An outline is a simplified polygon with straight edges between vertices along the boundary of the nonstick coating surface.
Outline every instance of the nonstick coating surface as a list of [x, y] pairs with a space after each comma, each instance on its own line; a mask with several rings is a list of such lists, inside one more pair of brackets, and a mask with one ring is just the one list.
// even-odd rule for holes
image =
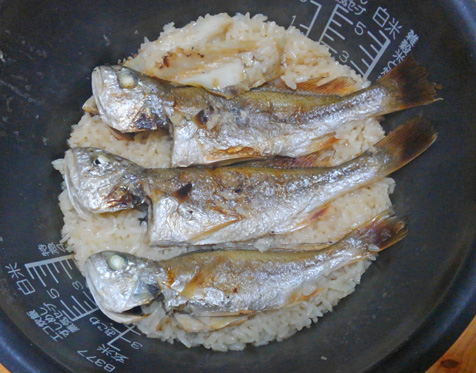
[[[397, 372], [424, 371], [450, 346], [476, 313], [476, 256], [475, 252], [476, 208], [476, 111], [474, 88], [476, 84], [476, 21], [474, 1], [430, 1], [408, 2], [379, 1], [377, 5], [389, 9], [396, 18], [404, 20], [421, 36], [413, 57], [428, 68], [431, 79], [443, 85], [440, 95], [446, 100], [430, 106], [388, 116], [383, 123], [387, 131], [414, 115], [421, 114], [435, 123], [439, 133], [438, 140], [429, 151], [394, 175], [398, 185], [392, 198], [401, 214], [407, 214], [410, 220], [410, 233], [404, 241], [381, 255], [365, 274], [355, 293], [340, 302], [333, 313], [328, 314], [315, 325], [282, 342], [238, 352], [216, 353], [201, 348], [187, 349], [179, 343], [173, 345], [143, 338], [144, 348], [117, 370], [140, 371], [252, 371], [349, 372], [376, 371]], [[90, 95], [90, 73], [96, 65], [114, 62], [137, 51], [144, 36], [155, 40], [164, 24], [174, 21], [179, 27], [205, 13], [236, 12], [264, 13], [279, 24], [287, 26], [295, 9], [305, 1], [149, 1], [0, 1], [0, 49], [4, 52], [0, 64], [0, 215], [1, 283], [0, 361], [13, 371], [90, 371], [99, 368], [77, 354], [81, 341], [70, 338], [56, 344], [37, 328], [25, 314], [29, 309], [9, 281], [6, 265], [15, 262], [24, 263], [38, 258], [38, 243], [59, 242], [62, 219], [56, 197], [60, 193], [61, 176], [51, 168], [50, 161], [63, 156], [70, 128], [81, 116], [81, 105]], [[319, 37], [318, 29], [309, 36]]]

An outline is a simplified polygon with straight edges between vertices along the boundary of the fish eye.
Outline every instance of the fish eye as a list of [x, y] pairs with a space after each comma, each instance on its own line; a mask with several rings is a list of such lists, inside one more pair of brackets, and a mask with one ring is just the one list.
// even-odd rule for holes
[[105, 156], [101, 154], [99, 154], [99, 155], [91, 157], [91, 161], [94, 165], [99, 166], [104, 165], [110, 163], [110, 160]]
[[122, 269], [126, 264], [126, 259], [122, 256], [115, 254], [111, 256], [110, 256], [108, 260], [108, 264], [110, 268], [117, 271], [118, 270]]
[[123, 70], [119, 72], [118, 77], [119, 84], [121, 88], [131, 89], [134, 88], [138, 85], [138, 80], [139, 82], [138, 76], [133, 72], [129, 70]]

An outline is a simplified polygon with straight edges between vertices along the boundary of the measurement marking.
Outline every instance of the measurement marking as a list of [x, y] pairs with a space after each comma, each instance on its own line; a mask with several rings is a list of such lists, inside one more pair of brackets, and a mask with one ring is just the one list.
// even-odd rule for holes
[[372, 61], [373, 57], [362, 45], [359, 45], [360, 48]]
[[[65, 272], [68, 276], [71, 280], [72, 278], [72, 277], [67, 269], [64, 264], [64, 262], [60, 262], [60, 263], [63, 268]], [[68, 261], [65, 263], [69, 263]]]
[[[130, 340], [127, 339], [123, 337], [126, 334], [130, 331], [136, 327], [134, 326], [129, 326], [125, 331], [121, 333], [106, 344], [113, 348], [117, 350], [121, 351], [120, 348], [117, 347], [112, 345], [116, 340], [121, 339], [125, 340], [126, 342], [130, 343]], [[138, 334], [137, 332], [136, 334]]]
[[51, 264], [58, 274], [59, 273], [60, 273], [55, 263], [51, 263]]
[[[383, 43], [379, 40], [377, 38], [374, 34], [369, 31], [368, 32], [368, 33], [372, 38], [380, 47], [376, 55], [371, 61], [372, 61], [370, 65], [368, 65], [365, 61], [365, 63], [368, 68], [364, 75], [362, 76], [366, 79], [375, 67], [378, 62], [390, 44], [390, 39], [380, 30], [379, 29], [379, 33], [383, 38], [384, 42]], [[372, 43], [371, 47], [375, 50], [375, 48]]]
[[357, 64], [353, 61], [350, 62], [355, 69], [363, 76], [365, 75], [365, 74]]
[[58, 282], [58, 281], [54, 274], [53, 273], [50, 268], [50, 266], [48, 266], [46, 267], [55, 281], [57, 284]]
[[[35, 272], [36, 276], [40, 281], [43, 285], [44, 286], [46, 287], [46, 285], [42, 278], [38, 273], [36, 267], [33, 267], [33, 271]], [[28, 273], [29, 273], [31, 278], [34, 279], [35, 279], [35, 277], [31, 272], [29, 268], [27, 268]]]
[[73, 255], [71, 254], [69, 255], [64, 256], [48, 259], [44, 260], [30, 263], [25, 264], [25, 267], [28, 268], [36, 267], [53, 263], [64, 261], [66, 261], [73, 258]]
[[337, 54], [337, 50], [332, 47], [328, 44], [324, 42], [322, 42], [323, 44], [327, 46], [332, 53]]
[[[60, 283], [53, 272], [50, 267], [52, 265], [56, 269], [57, 273], [60, 273], [58, 269], [54, 263], [60, 262], [62, 265], [65, 260], [71, 267], [71, 264], [67, 261], [73, 258], [72, 254], [63, 256], [25, 264], [25, 268], [32, 279], [37, 279], [41, 282], [44, 287], [46, 287], [46, 282], [45, 284], [44, 278], [48, 276], [46, 271], [44, 269], [45, 266], [51, 275], [56, 283]], [[70, 278], [72, 278], [66, 269], [65, 270]], [[40, 273], [38, 269], [41, 271]]]
[[333, 23], [337, 25], [338, 27], [342, 27], [342, 24], [338, 23], [337, 21], [333, 20]]
[[[329, 19], [319, 40], [322, 43], [328, 47], [331, 52], [337, 55], [337, 50], [330, 45], [329, 42], [334, 42], [335, 40], [334, 36], [338, 37], [342, 40], [346, 40], [344, 36], [332, 26], [335, 25], [340, 29], [343, 25], [342, 21], [346, 22], [350, 25], [354, 24], [345, 14], [350, 12], [345, 8], [340, 5], [336, 5]], [[337, 20], [338, 16], [341, 19]]]
[[85, 301], [84, 304], [84, 305], [88, 307], [90, 311], [91, 310], [95, 308], [95, 307], [90, 304], [89, 303]]
[[[348, 18], [340, 13], [337, 13], [338, 15], [348, 23], [351, 25], [355, 24]], [[347, 13], [349, 13], [349, 11], [345, 8], [344, 8], [339, 5], [337, 6], [339, 7]]]
[[[378, 45], [382, 47], [383, 45], [375, 36], [371, 31], [368, 31], [368, 33], [374, 40]], [[383, 39], [388, 39], [384, 33], [380, 30], [379, 29], [379, 33], [385, 38]]]
[[305, 34], [306, 38], [308, 36], [314, 25], [319, 13], [322, 6], [318, 3], [312, 0], [309, 2], [317, 7], [317, 8], [309, 25], [300, 24], [299, 27], [303, 28], [303, 29], [307, 30]]
[[330, 27], [329, 26], [329, 30], [333, 32], [335, 34], [340, 38], [343, 40], [346, 40], [344, 36], [334, 29]]
[[372, 44], [371, 43], [371, 48], [377, 53], [378, 53], [378, 49]]
[[70, 320], [72, 321], [76, 321], [82, 318], [99, 310], [100, 309], [96, 308], [94, 309], [93, 309], [85, 313], [79, 315], [73, 319]]
[[77, 303], [79, 307], [83, 309], [84, 313], [85, 312], [89, 311], [85, 309], [78, 301], [73, 295], [72, 298], [76, 303]]
[[97, 307], [90, 310], [85, 310], [85, 312], [80, 312], [75, 306], [71, 306], [76, 310], [77, 313], [73, 312], [71, 309], [65, 302], [61, 300], [62, 305], [65, 307], [72, 316], [68, 315], [67, 315], [70, 320], [74, 322], [92, 313], [97, 311], [98, 309]]
[[91, 298], [88, 294], [87, 292], [83, 291], [83, 293], [88, 300], [95, 305], [96, 304], [94, 300], [92, 299]]
[[[65, 303], [63, 300], [60, 300], [60, 301], [63, 305], [68, 311], [69, 313], [73, 315], [73, 317], [75, 316], [73, 312]], [[71, 317], [67, 315], [67, 316], [72, 320], [72, 317]]]
[[44, 271], [43, 266], [40, 266], [39, 268], [42, 272], [44, 276], [46, 276], [46, 272]]

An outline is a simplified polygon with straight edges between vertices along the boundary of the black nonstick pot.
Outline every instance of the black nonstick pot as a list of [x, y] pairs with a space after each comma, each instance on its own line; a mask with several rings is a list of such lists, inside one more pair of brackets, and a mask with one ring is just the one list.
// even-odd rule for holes
[[[141, 1], [64, 1], [0, 0], [0, 342], [0, 362], [13, 372], [93, 371], [232, 372], [252, 371], [267, 372], [288, 371], [311, 372], [423, 372], [450, 346], [476, 313], [476, 93], [476, 3], [472, 0], [420, 0], [414, 1], [332, 0]], [[81, 106], [90, 95], [90, 73], [95, 66], [116, 61], [136, 52], [144, 37], [156, 39], [165, 23], [174, 22], [179, 27], [205, 13], [262, 13], [283, 26], [294, 25], [310, 37], [328, 44], [336, 57], [373, 81], [409, 54], [428, 68], [431, 79], [442, 86], [439, 94], [445, 101], [387, 116], [382, 124], [387, 131], [415, 115], [421, 115], [434, 122], [439, 134], [437, 142], [423, 155], [395, 174], [397, 188], [392, 198], [399, 212], [409, 216], [410, 231], [406, 239], [381, 255], [365, 274], [355, 293], [341, 301], [332, 313], [326, 315], [315, 325], [282, 342], [235, 352], [221, 353], [148, 339], [131, 327], [112, 323], [98, 311], [70, 255], [60, 242], [62, 221], [57, 198], [61, 190], [61, 175], [52, 168], [51, 161], [63, 157], [71, 125], [77, 123], [82, 114]]]

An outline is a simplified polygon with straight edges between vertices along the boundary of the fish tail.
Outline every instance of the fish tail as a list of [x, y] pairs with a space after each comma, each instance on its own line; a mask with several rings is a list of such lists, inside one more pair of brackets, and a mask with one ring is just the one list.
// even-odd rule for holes
[[356, 239], [360, 246], [364, 247], [365, 251], [371, 253], [377, 253], [389, 247], [403, 239], [406, 236], [408, 229], [406, 220], [400, 218], [391, 210], [385, 210], [370, 221], [353, 231], [350, 235], [346, 237], [347, 240], [351, 239], [354, 243]]
[[440, 100], [442, 98], [436, 98], [435, 84], [429, 82], [427, 70], [421, 66], [412, 58], [408, 57], [396, 67], [377, 81], [378, 85], [385, 87], [390, 92], [390, 99], [383, 114], [389, 113], [417, 106], [424, 105]]
[[376, 149], [374, 155], [382, 159], [383, 165], [383, 177], [399, 169], [414, 159], [430, 147], [437, 138], [437, 132], [431, 123], [420, 118], [413, 118], [395, 129], [373, 147]]

